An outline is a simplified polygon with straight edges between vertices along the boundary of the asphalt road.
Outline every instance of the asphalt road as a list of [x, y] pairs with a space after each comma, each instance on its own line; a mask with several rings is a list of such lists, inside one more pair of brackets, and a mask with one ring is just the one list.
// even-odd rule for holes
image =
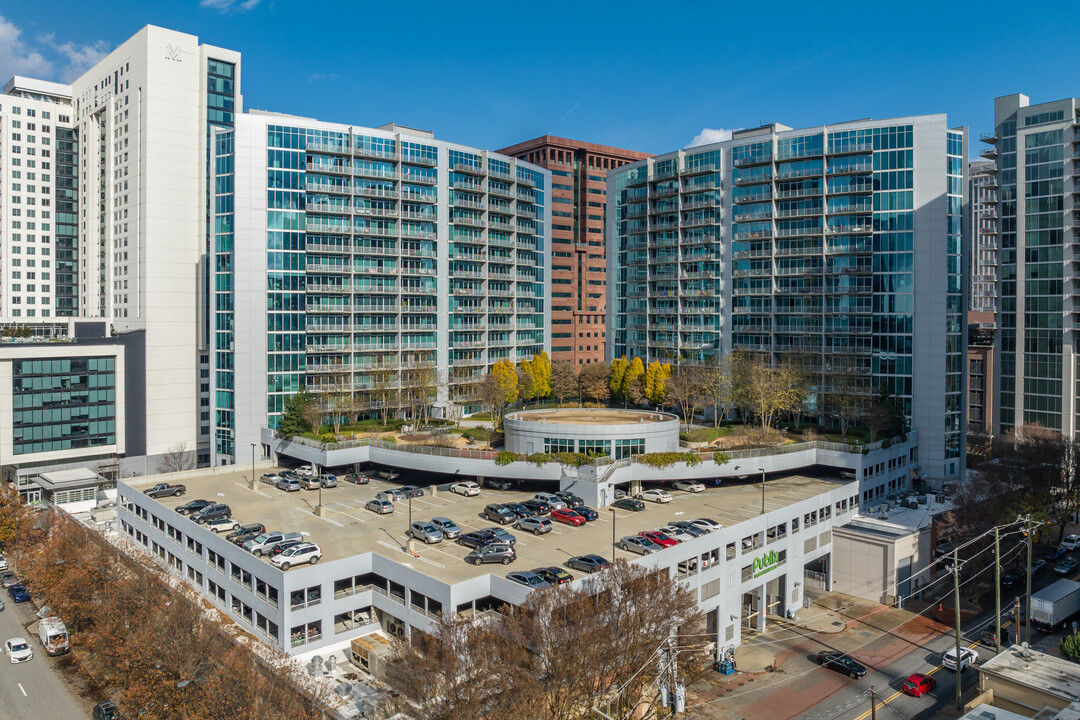
[[75, 720], [91, 716], [82, 703], [67, 687], [56, 665], [64, 659], [48, 657], [34, 633], [32, 634], [25, 628], [36, 620], [30, 603], [14, 604], [4, 591], [3, 597], [6, 608], [0, 615], [0, 646], [9, 638], [22, 636], [26, 639], [34, 650], [34, 658], [27, 663], [11, 664], [6, 654], [0, 655], [0, 715], [6, 720], [40, 720], [45, 717], [59, 720]]

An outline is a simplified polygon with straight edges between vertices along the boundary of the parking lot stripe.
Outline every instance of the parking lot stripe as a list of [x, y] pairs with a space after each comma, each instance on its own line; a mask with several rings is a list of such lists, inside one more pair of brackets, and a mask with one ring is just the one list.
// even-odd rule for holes
[[[270, 498], [271, 496], [260, 491], [261, 490], [255, 490], [251, 491], [265, 498]], [[245, 483], [235, 482], [235, 485], [244, 489], [250, 489], [249, 485]]]
[[321, 517], [312, 513], [311, 514], [315, 517], [319, 517], [321, 519], [338, 527], [344, 527], [343, 524], [329, 518], [325, 517]]

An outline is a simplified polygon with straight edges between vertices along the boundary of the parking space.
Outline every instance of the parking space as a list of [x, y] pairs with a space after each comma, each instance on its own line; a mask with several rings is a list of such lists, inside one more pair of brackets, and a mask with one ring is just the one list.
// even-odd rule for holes
[[[375, 478], [363, 486], [347, 482], [338, 474], [338, 487], [287, 492], [261, 482], [253, 489], [248, 485], [246, 472], [236, 472], [187, 479], [187, 495], [160, 499], [161, 504], [174, 508], [196, 498], [229, 504], [238, 523], [261, 522], [270, 530], [301, 533], [322, 548], [324, 563], [370, 551], [415, 566], [449, 583], [492, 572], [489, 566], [474, 567], [463, 561], [471, 549], [449, 540], [429, 545], [416, 541], [410, 557], [406, 533], [410, 521], [409, 500], [397, 500], [392, 514], [379, 515], [366, 509], [365, 504], [380, 492], [402, 488], [403, 483], [422, 485], [416, 477], [391, 481]], [[613, 522], [616, 539], [663, 526], [674, 520], [693, 520], [704, 516], [728, 526], [759, 515], [761, 508], [761, 485], [754, 483], [731, 483], [696, 493], [670, 489], [671, 501], [663, 504], [647, 501], [642, 512], [598, 507], [599, 517], [577, 528], [555, 521], [551, 532], [538, 536], [503, 526], [517, 538], [516, 569], [563, 565], [572, 556], [592, 553], [611, 558]], [[419, 521], [439, 516], [452, 519], [465, 533], [497, 525], [482, 516], [488, 503], [522, 502], [533, 497], [533, 491], [483, 489], [478, 497], [464, 497], [428, 484], [422, 496], [412, 499], [412, 520]], [[767, 482], [765, 507], [782, 506], [816, 495], [835, 484], [807, 477], [788, 477]], [[131, 485], [143, 490], [154, 483], [132, 479]], [[637, 555], [618, 549], [615, 556], [629, 558]], [[317, 514], [321, 494], [322, 512]]]

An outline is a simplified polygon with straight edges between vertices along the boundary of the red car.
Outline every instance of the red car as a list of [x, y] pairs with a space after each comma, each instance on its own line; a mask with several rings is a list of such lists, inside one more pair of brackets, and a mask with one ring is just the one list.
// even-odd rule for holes
[[562, 522], [574, 526], [584, 525], [586, 521], [584, 517], [569, 509], [553, 509], [550, 516], [552, 520]]
[[936, 679], [930, 676], [923, 674], [917, 673], [911, 675], [902, 685], [903, 692], [914, 697], [920, 697], [932, 691], [936, 686]]
[[643, 531], [638, 533], [639, 536], [644, 537], [665, 548], [677, 545], [678, 541], [665, 533], [658, 531]]

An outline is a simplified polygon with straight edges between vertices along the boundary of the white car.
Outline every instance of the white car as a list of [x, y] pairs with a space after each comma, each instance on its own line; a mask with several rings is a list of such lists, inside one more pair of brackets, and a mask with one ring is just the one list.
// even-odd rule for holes
[[0, 556], [0, 571], [9, 569], [8, 568], [8, 563], [6, 560], [6, 558], [1, 555]]
[[1061, 543], [1060, 548], [1070, 552], [1080, 548], [1080, 535], [1072, 534], [1066, 536]]
[[[970, 648], [961, 648], [960, 655], [960, 671], [967, 667], [975, 665], [979, 660], [979, 656], [977, 652]], [[954, 647], [942, 656], [942, 664], [944, 667], [955, 671], [957, 669], [956, 648]]]
[[705, 486], [701, 483], [693, 481], [687, 481], [679, 481], [674, 484], [674, 488], [680, 490], [692, 493], [699, 493], [704, 492]]
[[672, 496], [663, 489], [655, 488], [642, 492], [638, 497], [639, 499], [652, 501], [658, 503], [668, 503], [672, 501]]
[[230, 518], [224, 517], [221, 517], [205, 522], [204, 526], [215, 533], [226, 531], [227, 532], [231, 532], [239, 527], [239, 524]]
[[691, 524], [707, 532], [713, 532], [724, 527], [724, 525], [716, 521], [709, 518], [699, 518], [694, 520], [690, 521]]
[[464, 481], [462, 482], [454, 483], [449, 488], [451, 492], [468, 497], [477, 496], [479, 495], [481, 491], [479, 485], [473, 481]]
[[306, 477], [310, 477], [314, 475], [314, 473], [310, 466], [301, 466], [296, 469], [295, 472], [298, 475]]
[[317, 544], [305, 542], [292, 546], [270, 559], [271, 564], [280, 567], [283, 571], [287, 571], [291, 566], [306, 563], [314, 565], [321, 559], [322, 551]]
[[19, 637], [15, 637], [6, 641], [4, 646], [6, 654], [9, 656], [11, 663], [19, 663], [28, 661], [33, 658], [33, 651], [25, 638]]
[[656, 529], [666, 534], [679, 542], [685, 542], [694, 539], [694, 535], [685, 529], [677, 526], [664, 526]]

